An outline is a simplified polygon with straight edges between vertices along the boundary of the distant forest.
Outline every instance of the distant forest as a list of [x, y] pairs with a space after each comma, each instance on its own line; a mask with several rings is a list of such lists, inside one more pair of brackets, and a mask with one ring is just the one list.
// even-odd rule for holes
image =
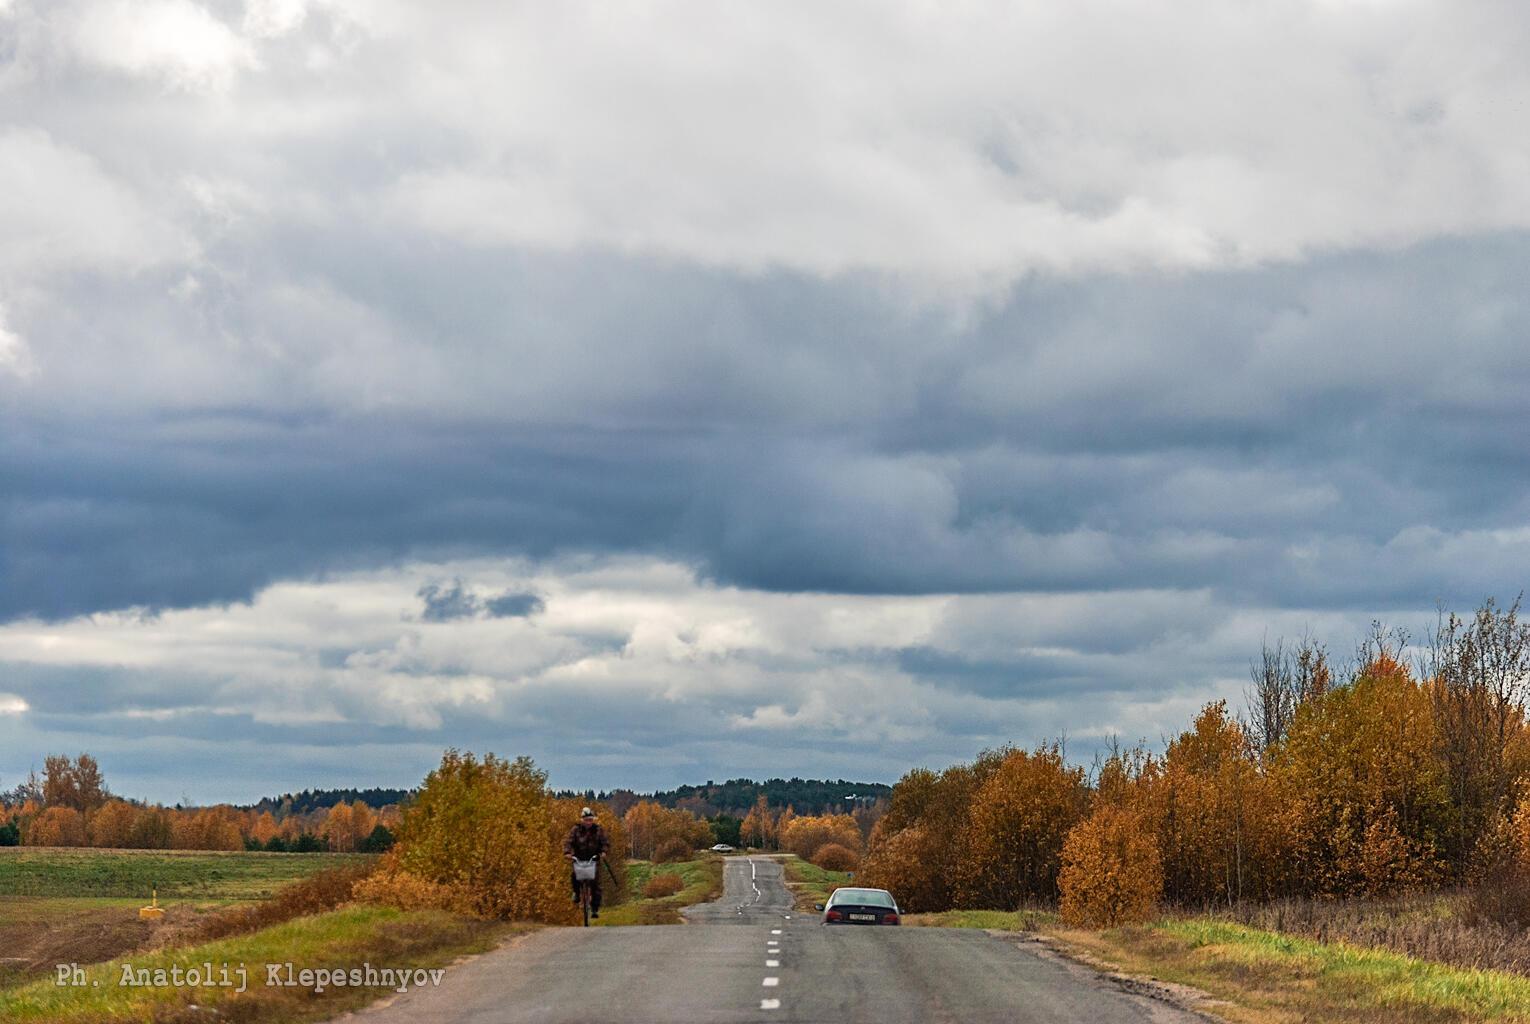
[[[722, 813], [742, 817], [763, 794], [769, 807], [780, 809], [791, 807], [799, 814], [817, 814], [847, 810], [890, 796], [891, 786], [879, 783], [794, 778], [759, 781], [743, 778], [718, 783], [711, 781], [648, 794], [622, 789], [606, 792], [564, 790], [555, 794], [560, 797], [592, 799], [613, 804], [620, 813], [643, 797], [670, 808], [683, 808], [710, 818]], [[416, 791], [411, 789], [361, 788], [307, 790], [264, 798], [252, 805], [241, 805], [241, 809], [278, 814], [303, 814], [359, 801], [375, 809], [402, 804]]]
[[286, 793], [278, 797], [266, 797], [252, 805], [239, 805], [240, 809], [254, 810], [258, 813], [269, 811], [280, 816], [288, 814], [304, 814], [316, 810], [328, 809], [340, 803], [354, 804], [357, 800], [374, 809], [380, 809], [386, 806], [403, 804], [416, 790], [379, 788], [357, 789], [333, 789], [305, 790], [297, 794]]
[[703, 785], [688, 785], [647, 795], [625, 790], [560, 794], [594, 799], [610, 804], [619, 814], [643, 797], [666, 807], [687, 809], [707, 819], [720, 814], [743, 817], [763, 795], [770, 808], [793, 808], [798, 814], [817, 814], [851, 811], [855, 806], [870, 804], [890, 796], [893, 787], [879, 783], [794, 778], [789, 779], [773, 778], [761, 782], [745, 778], [733, 779], [719, 784], [710, 780]]

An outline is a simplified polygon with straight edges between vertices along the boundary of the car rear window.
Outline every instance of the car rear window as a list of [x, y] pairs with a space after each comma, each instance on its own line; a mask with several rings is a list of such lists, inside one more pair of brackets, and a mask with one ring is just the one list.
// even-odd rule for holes
[[894, 908], [895, 904], [890, 894], [882, 890], [846, 888], [841, 888], [834, 892], [830, 902], [835, 905], [850, 904], [869, 906], [884, 907], [890, 909]]

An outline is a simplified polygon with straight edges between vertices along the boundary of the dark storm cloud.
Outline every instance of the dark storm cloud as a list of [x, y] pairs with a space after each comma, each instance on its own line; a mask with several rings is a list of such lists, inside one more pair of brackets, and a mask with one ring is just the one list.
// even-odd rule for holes
[[545, 604], [542, 598], [533, 593], [522, 593], [506, 592], [485, 600], [484, 607], [491, 616], [498, 618], [522, 618], [534, 615], [543, 610]]
[[421, 620], [428, 622], [443, 622], [464, 618], [470, 618], [478, 614], [482, 605], [475, 596], [464, 591], [461, 581], [457, 580], [445, 587], [437, 584], [428, 584], [417, 591], [424, 604]]
[[[244, 382], [279, 405], [302, 395], [308, 406], [254, 413], [252, 404], [144, 409], [176, 374], [127, 376], [110, 413], [96, 411], [71, 386], [95, 386], [85, 361], [148, 359], [129, 336], [120, 355], [89, 351], [4, 417], [0, 447], [0, 615], [57, 617], [131, 605], [170, 607], [243, 600], [274, 579], [412, 558], [630, 550], [682, 558], [718, 581], [770, 589], [892, 593], [1209, 587], [1238, 600], [1304, 606], [1410, 607], [1518, 591], [1530, 570], [1530, 453], [1523, 396], [1530, 385], [1530, 303], [1520, 285], [1530, 238], [1504, 236], [1433, 244], [1389, 255], [1340, 255], [1298, 267], [1208, 275], [1024, 282], [996, 307], [945, 324], [865, 285], [648, 268], [612, 259], [497, 262], [475, 252], [446, 253], [417, 281], [396, 269], [361, 277], [344, 252], [306, 254], [333, 292], [442, 341], [426, 360], [433, 374], [390, 378], [395, 410], [351, 407], [343, 376], [323, 406], [314, 372]], [[558, 309], [553, 338], [533, 329], [549, 302]], [[500, 273], [498, 293], [477, 285]]]

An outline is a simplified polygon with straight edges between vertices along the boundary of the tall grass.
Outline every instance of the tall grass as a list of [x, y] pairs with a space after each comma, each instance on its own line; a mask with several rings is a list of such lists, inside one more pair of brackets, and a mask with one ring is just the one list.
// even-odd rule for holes
[[1412, 957], [1465, 968], [1502, 971], [1530, 975], [1530, 933], [1486, 919], [1472, 911], [1472, 896], [1467, 891], [1449, 891], [1371, 900], [1288, 899], [1261, 904], [1246, 904], [1220, 912], [1216, 916], [1265, 930], [1310, 938], [1320, 943], [1343, 942], [1356, 946], [1391, 950]]

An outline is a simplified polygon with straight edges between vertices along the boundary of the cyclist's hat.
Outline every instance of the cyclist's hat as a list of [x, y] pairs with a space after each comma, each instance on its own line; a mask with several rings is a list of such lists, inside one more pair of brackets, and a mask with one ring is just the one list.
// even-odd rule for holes
[[589, 806], [584, 806], [581, 812], [581, 817], [586, 818], [590, 818], [595, 816], [594, 812]]

